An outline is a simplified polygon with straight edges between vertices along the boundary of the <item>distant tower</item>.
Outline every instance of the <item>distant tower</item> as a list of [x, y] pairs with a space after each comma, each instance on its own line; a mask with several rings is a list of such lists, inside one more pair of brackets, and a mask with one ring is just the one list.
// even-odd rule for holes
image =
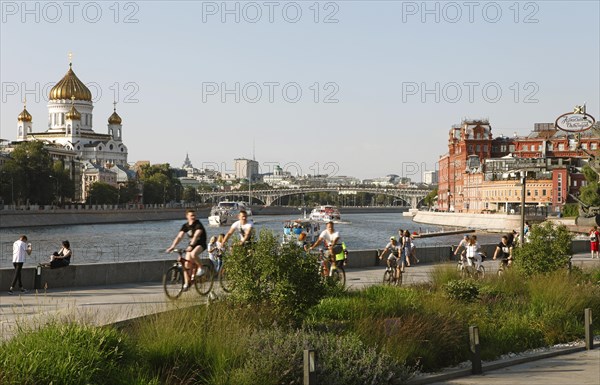
[[26, 99], [24, 102], [24, 108], [22, 112], [18, 116], [18, 131], [17, 140], [26, 140], [28, 134], [32, 133], [32, 116], [26, 109]]
[[186, 153], [186, 157], [183, 164], [182, 169], [192, 169], [193, 167], [193, 166], [189, 158], [189, 154], [187, 153]]
[[116, 102], [117, 101], [113, 102], [114, 108], [113, 113], [108, 119], [108, 134], [115, 140], [122, 141], [122, 120], [120, 116], [116, 112]]

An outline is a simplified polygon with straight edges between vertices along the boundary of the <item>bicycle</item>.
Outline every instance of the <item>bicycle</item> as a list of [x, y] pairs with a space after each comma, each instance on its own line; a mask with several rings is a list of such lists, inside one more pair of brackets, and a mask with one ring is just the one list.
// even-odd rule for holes
[[485, 274], [485, 268], [482, 263], [485, 259], [485, 254], [481, 254], [482, 260], [477, 268], [473, 257], [467, 257], [472, 260], [470, 265], [464, 261], [462, 259], [458, 261], [457, 268], [460, 273], [461, 278], [472, 277], [477, 278], [475, 279], [480, 279], [484, 278]]
[[218, 273], [218, 275], [219, 283], [224, 292], [229, 293], [230, 293], [234, 290], [235, 286], [234, 282], [227, 277], [227, 270], [225, 265], [224, 262]]
[[[179, 256], [178, 260], [168, 269], [163, 276], [163, 288], [167, 297], [172, 300], [179, 298], [184, 291], [184, 268], [190, 277], [189, 284], [191, 287], [193, 285], [198, 293], [203, 296], [207, 295], [211, 292], [213, 284], [214, 270], [212, 263], [201, 263], [200, 267], [196, 262], [192, 260], [188, 261], [183, 258], [184, 249], [173, 249], [173, 252], [177, 252]], [[186, 261], [190, 267], [183, 266]], [[199, 266], [201, 270], [197, 271]]]
[[505, 272], [506, 271], [511, 268], [512, 264], [512, 258], [502, 258], [500, 261], [500, 265], [498, 269], [497, 274], [499, 277], [502, 276]]
[[[325, 255], [322, 249], [319, 254], [319, 274], [324, 281], [329, 280], [332, 282], [341, 284], [342, 287], [345, 287], [346, 281], [346, 275], [345, 270], [343, 266], [343, 261], [337, 261], [333, 262], [328, 260]], [[329, 269], [325, 264], [329, 263]]]
[[401, 269], [397, 269], [397, 263], [396, 258], [389, 259], [389, 266], [386, 267], [383, 278], [383, 282], [384, 284], [401, 286], [402, 282], [403, 273]]

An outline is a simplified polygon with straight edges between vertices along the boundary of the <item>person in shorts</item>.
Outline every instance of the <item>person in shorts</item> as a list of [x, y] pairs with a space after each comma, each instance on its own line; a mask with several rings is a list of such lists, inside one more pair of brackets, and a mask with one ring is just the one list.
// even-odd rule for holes
[[591, 230], [589, 234], [590, 243], [591, 255], [592, 259], [596, 257], [600, 257], [599, 251], [600, 235], [597, 226], [594, 226]]
[[382, 253], [380, 254], [379, 259], [381, 260], [389, 250], [390, 252], [387, 259], [387, 267], [389, 268], [395, 264], [395, 271], [396, 269], [395, 276], [397, 277], [399, 271], [403, 271], [404, 267], [402, 263], [401, 252], [401, 247], [394, 236], [392, 236], [389, 243], [385, 247]]
[[335, 256], [341, 252], [343, 252], [343, 247], [341, 242], [340, 233], [335, 230], [333, 221], [329, 221], [326, 226], [326, 230], [322, 231], [317, 240], [309, 247], [309, 251], [313, 249], [323, 242], [326, 250], [325, 255], [330, 261], [335, 266]]
[[512, 259], [513, 244], [509, 243], [509, 239], [507, 235], [503, 235], [501, 240], [496, 247], [495, 253], [494, 254], [493, 259], [496, 260], [498, 256], [501, 258], [501, 263], [506, 266], [511, 266], [513, 258]]
[[204, 227], [196, 217], [195, 211], [189, 208], [186, 212], [186, 217], [187, 221], [183, 224], [172, 244], [165, 252], [171, 252], [183, 238], [187, 235], [190, 240], [189, 244], [186, 249], [185, 259], [184, 280], [184, 285], [183, 289], [186, 290], [189, 288], [189, 284], [190, 278], [187, 270], [189, 267], [189, 261], [194, 261], [199, 266], [201, 266], [199, 256], [203, 251], [207, 249], [207, 235]]

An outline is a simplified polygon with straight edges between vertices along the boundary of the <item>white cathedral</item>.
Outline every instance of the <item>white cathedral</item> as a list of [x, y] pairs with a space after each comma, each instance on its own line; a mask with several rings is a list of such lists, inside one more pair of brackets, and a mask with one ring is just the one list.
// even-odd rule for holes
[[48, 129], [44, 132], [33, 132], [33, 119], [25, 106], [23, 110], [18, 116], [18, 130], [17, 141], [42, 141], [62, 146], [66, 149], [74, 152], [82, 163], [88, 162], [97, 167], [127, 166], [128, 151], [122, 140], [122, 120], [116, 111], [116, 103], [113, 114], [108, 118], [108, 127], [107, 134], [96, 133], [93, 129], [93, 112], [92, 93], [75, 74], [70, 63], [66, 74], [51, 90], [49, 94], [48, 113]]

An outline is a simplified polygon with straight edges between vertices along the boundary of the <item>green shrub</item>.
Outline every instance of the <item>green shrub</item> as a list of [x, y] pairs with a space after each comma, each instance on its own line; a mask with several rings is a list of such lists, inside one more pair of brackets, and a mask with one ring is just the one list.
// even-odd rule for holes
[[242, 246], [234, 246], [232, 252], [227, 261], [229, 275], [236, 285], [232, 296], [238, 303], [249, 304], [268, 304], [282, 320], [299, 323], [310, 308], [318, 303], [325, 293], [325, 288], [318, 274], [316, 257], [307, 254], [299, 245], [291, 243], [280, 245], [279, 240], [271, 231], [263, 229], [258, 240], [249, 252]]
[[564, 217], [577, 217], [579, 214], [579, 205], [576, 203], [568, 203], [563, 205], [563, 209], [562, 212]]
[[549, 273], [566, 267], [570, 259], [571, 251], [572, 235], [565, 225], [555, 225], [551, 222], [545, 222], [540, 225], [532, 225], [530, 232], [529, 241], [523, 245], [514, 249], [515, 264], [517, 268], [529, 276], [536, 273]]
[[469, 279], [460, 279], [448, 281], [444, 287], [445, 291], [449, 298], [456, 300], [463, 301], [474, 301], [478, 298], [479, 290], [476, 284], [473, 280]]
[[125, 335], [111, 328], [101, 328], [71, 323], [50, 323], [38, 330], [32, 331], [23, 330], [12, 339], [0, 344], [0, 379], [3, 384], [25, 385], [30, 384], [66, 384], [70, 385], [81, 384], [123, 384], [125, 380], [120, 374], [127, 366], [126, 356], [132, 357], [132, 352]]
[[454, 280], [460, 279], [460, 274], [454, 266], [442, 265], [438, 265], [433, 268], [430, 274], [431, 281], [434, 288], [441, 288], [445, 286], [449, 281]]
[[392, 380], [403, 381], [409, 377], [409, 370], [385, 354], [378, 353], [375, 349], [367, 347], [356, 335], [339, 335], [308, 332], [303, 330], [287, 331], [279, 329], [255, 331], [251, 338], [251, 350], [244, 365], [234, 370], [231, 376], [231, 384], [242, 385], [256, 385], [302, 384], [303, 352], [306, 346], [316, 351], [316, 370], [319, 383], [333, 385], [389, 384]]

